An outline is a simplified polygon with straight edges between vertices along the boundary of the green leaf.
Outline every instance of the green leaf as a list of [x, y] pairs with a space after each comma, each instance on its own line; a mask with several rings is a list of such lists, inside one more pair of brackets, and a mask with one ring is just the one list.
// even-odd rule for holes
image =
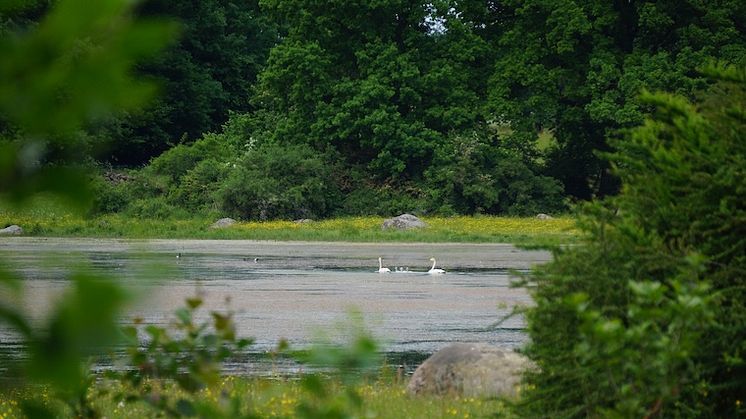
[[181, 307], [181, 308], [176, 309], [175, 314], [178, 320], [180, 320], [181, 324], [185, 326], [191, 325], [192, 323], [192, 311], [187, 308], [185, 308]]
[[191, 298], [187, 298], [186, 301], [187, 305], [191, 310], [195, 310], [203, 304], [203, 302], [202, 298], [198, 297], [195, 297]]

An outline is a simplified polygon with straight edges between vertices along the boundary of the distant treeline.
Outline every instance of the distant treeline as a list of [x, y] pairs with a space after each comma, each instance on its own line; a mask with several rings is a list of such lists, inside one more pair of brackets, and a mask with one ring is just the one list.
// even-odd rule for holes
[[[141, 74], [161, 81], [161, 97], [143, 112], [102, 116], [76, 137], [77, 145], [49, 152], [49, 160], [68, 160], [86, 149], [114, 168], [148, 166], [124, 177], [126, 182], [101, 188], [97, 211], [126, 211], [146, 215], [179, 211], [215, 211], [243, 218], [299, 218], [409, 211], [456, 213], [526, 214], [563, 211], [569, 202], [617, 193], [618, 183], [602, 154], [611, 151], [610, 140], [622, 137], [624, 130], [640, 124], [651, 107], [638, 100], [642, 91], [664, 90], [693, 98], [709, 84], [696, 69], [712, 60], [743, 65], [746, 61], [745, 2], [564, 0], [480, 1], [327, 0], [193, 1], [150, 0], [139, 5], [139, 15], [180, 21], [180, 38], [158, 56], [139, 65]], [[44, 15], [46, 1], [0, 22], [0, 31], [21, 31]], [[5, 133], [14, 128], [0, 124]]]

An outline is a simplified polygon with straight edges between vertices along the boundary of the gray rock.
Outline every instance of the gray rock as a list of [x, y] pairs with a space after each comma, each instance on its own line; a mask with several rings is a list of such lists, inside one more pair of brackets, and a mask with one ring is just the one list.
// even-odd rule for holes
[[301, 224], [310, 223], [315, 222], [313, 221], [315, 220], [311, 219], [303, 218], [305, 219], [300, 219], [294, 220], [294, 223]]
[[417, 368], [410, 381], [407, 388], [410, 394], [414, 395], [423, 394], [452, 394], [470, 397], [516, 397], [523, 372], [531, 368], [533, 364], [527, 357], [512, 351], [481, 343], [469, 344], [457, 343], [448, 346], [435, 353]]
[[23, 234], [23, 230], [20, 226], [16, 225], [11, 225], [3, 229], [0, 229], [0, 235], [19, 235]]
[[218, 228], [222, 228], [229, 227], [236, 223], [236, 220], [235, 220], [231, 218], [221, 218], [211, 225], [210, 228], [216, 229]]
[[414, 215], [408, 214], [403, 214], [389, 219], [387, 219], [383, 222], [382, 229], [389, 229], [393, 228], [401, 230], [416, 228], [422, 228], [427, 227], [427, 224]]
[[553, 217], [547, 214], [541, 213], [536, 216], [537, 219], [545, 220], [549, 219], [553, 219]]

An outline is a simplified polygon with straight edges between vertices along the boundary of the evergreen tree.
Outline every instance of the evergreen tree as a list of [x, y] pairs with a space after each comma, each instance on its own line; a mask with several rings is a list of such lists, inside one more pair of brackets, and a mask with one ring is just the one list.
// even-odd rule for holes
[[619, 151], [611, 156], [618, 165], [615, 171], [624, 184], [620, 196], [587, 207], [580, 225], [587, 234], [585, 243], [555, 252], [555, 260], [533, 275], [535, 307], [527, 311], [531, 341], [527, 351], [538, 367], [528, 375], [528, 390], [520, 408], [527, 417], [739, 417], [745, 413], [742, 403], [746, 388], [746, 304], [746, 289], [743, 278], [746, 267], [746, 119], [746, 71], [731, 68], [710, 70], [722, 83], [712, 88], [698, 109], [679, 96], [646, 93], [640, 102], [657, 108], [655, 116], [618, 143]]

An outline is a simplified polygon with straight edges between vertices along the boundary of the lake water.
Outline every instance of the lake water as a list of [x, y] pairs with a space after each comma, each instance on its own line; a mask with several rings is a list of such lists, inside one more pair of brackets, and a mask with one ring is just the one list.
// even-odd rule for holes
[[[210, 309], [233, 310], [239, 336], [255, 338], [256, 342], [251, 349], [258, 353], [270, 350], [283, 337], [295, 348], [307, 346], [322, 328], [335, 333], [334, 325], [345, 320], [350, 309], [362, 311], [366, 324], [390, 354], [431, 353], [451, 342], [485, 342], [507, 348], [521, 347], [527, 339], [522, 317], [513, 317], [494, 327], [516, 305], [531, 304], [531, 299], [525, 289], [510, 288], [511, 270], [526, 271], [536, 264], [548, 261], [551, 255], [544, 251], [527, 251], [503, 244], [380, 244], [206, 240], [151, 240], [145, 241], [98, 239], [1, 238], [0, 257], [24, 277], [23, 305], [33, 319], [42, 320], [54, 300], [67, 286], [66, 275], [73, 270], [103, 273], [116, 278], [132, 290], [135, 298], [122, 322], [138, 316], [148, 323], [167, 324], [174, 309], [183, 305], [184, 299], [201, 292], [205, 300], [204, 319]], [[0, 344], [7, 353], [19, 344], [4, 328], [0, 333]], [[444, 275], [427, 275], [431, 257], [436, 257], [438, 266], [448, 272]], [[377, 274], [379, 255], [393, 273]], [[397, 267], [407, 270], [397, 273]]]

